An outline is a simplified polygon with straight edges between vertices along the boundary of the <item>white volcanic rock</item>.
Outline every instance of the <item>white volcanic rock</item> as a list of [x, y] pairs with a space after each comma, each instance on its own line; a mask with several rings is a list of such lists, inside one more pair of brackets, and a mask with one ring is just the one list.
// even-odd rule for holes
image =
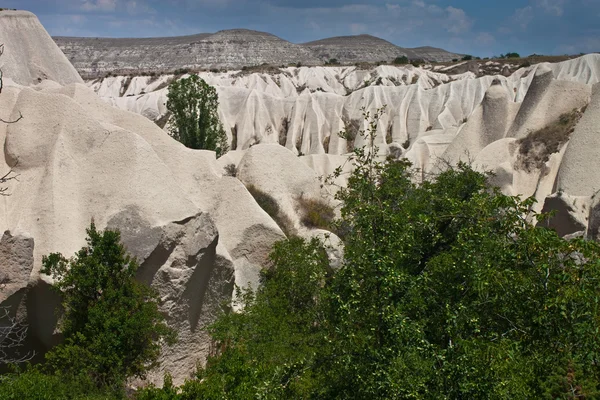
[[0, 59], [0, 67], [6, 77], [19, 84], [24, 85], [36, 84], [47, 78], [63, 85], [73, 83], [83, 83], [82, 79], [63, 53], [56, 46], [35, 15], [26, 11], [20, 11], [2, 10], [0, 14], [0, 44], [4, 44], [4, 53]]
[[600, 174], [596, 173], [600, 167], [600, 158], [598, 152], [600, 148], [600, 84], [594, 84], [591, 101], [572, 135], [566, 150], [557, 179], [557, 189], [575, 196], [590, 196], [600, 190]]
[[557, 120], [563, 114], [587, 105], [591, 93], [590, 86], [584, 83], [569, 81], [555, 80], [552, 71], [545, 66], [538, 67], [517, 115], [507, 135], [511, 137], [523, 138], [530, 132], [538, 130]]
[[[213, 152], [186, 149], [145, 117], [111, 107], [83, 85], [74, 85], [35, 91], [30, 88], [11, 87], [1, 94], [13, 108], [9, 112], [2, 102], [7, 115], [24, 114], [18, 123], [2, 126], [4, 142], [3, 171], [12, 166], [19, 179], [7, 183], [11, 196], [0, 198], [0, 228], [35, 239], [32, 268], [14, 284], [17, 289], [33, 285], [27, 309], [29, 318], [48, 312], [58, 302], [48, 294], [47, 283], [50, 277], [40, 276], [41, 257], [51, 252], [61, 252], [69, 257], [84, 244], [85, 230], [93, 218], [99, 228], [109, 227], [121, 229], [126, 246], [142, 262], [138, 278], [151, 284], [159, 290], [169, 322], [178, 332], [179, 342], [175, 347], [164, 349], [161, 368], [150, 376], [159, 383], [163, 371], [170, 371], [180, 383], [198, 362], [203, 362], [208, 354], [209, 339], [204, 329], [220, 311], [222, 304], [232, 300], [234, 282], [243, 285], [257, 282], [258, 271], [266, 265], [267, 256], [274, 242], [285, 236], [236, 178], [224, 177]], [[47, 346], [55, 343], [53, 319], [42, 318], [32, 331], [37, 341]]]
[[276, 200], [282, 213], [287, 216], [298, 230], [303, 230], [300, 222], [301, 214], [298, 205], [299, 198], [318, 200], [328, 202], [331, 198], [320, 184], [317, 173], [292, 152], [277, 144], [260, 144], [252, 147], [247, 151], [238, 168], [238, 178], [247, 186], [251, 185], [268, 194]]
[[572, 235], [578, 232], [583, 232], [587, 229], [590, 211], [591, 199], [589, 196], [573, 196], [560, 192], [547, 197], [544, 202], [542, 212], [547, 213], [553, 212], [555, 214], [550, 218], [541, 222], [539, 225], [554, 229], [560, 236]]
[[461, 129], [446, 151], [441, 157], [445, 161], [454, 164], [460, 160], [466, 162], [473, 161], [475, 157], [487, 146], [492, 143], [505, 137], [508, 128], [519, 108], [519, 105], [511, 101], [505, 88], [501, 86], [500, 81], [496, 80], [488, 90], [485, 95], [481, 103], [469, 117], [467, 122]]
[[[0, 309], [11, 306], [14, 307], [19, 305], [22, 298], [26, 292], [33, 266], [33, 255], [34, 241], [32, 238], [21, 236], [12, 236], [10, 232], [6, 230], [0, 240], [0, 264], [2, 268], [0, 271]], [[16, 298], [11, 301], [11, 296]]]

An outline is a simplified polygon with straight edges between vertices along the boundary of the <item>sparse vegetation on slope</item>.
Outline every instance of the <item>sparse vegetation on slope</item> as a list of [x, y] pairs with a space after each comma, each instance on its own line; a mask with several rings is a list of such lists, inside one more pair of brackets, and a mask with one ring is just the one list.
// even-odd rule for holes
[[525, 138], [518, 140], [519, 148], [519, 153], [516, 167], [529, 171], [536, 169], [542, 168], [549, 159], [551, 154], [559, 152], [563, 145], [567, 143], [576, 126], [582, 115], [583, 110], [574, 110], [560, 116], [558, 120], [551, 124], [539, 130], [529, 133]]
[[334, 210], [325, 200], [319, 199], [301, 197], [297, 200], [301, 217], [301, 221], [303, 225], [309, 228], [316, 228], [328, 230], [332, 230], [332, 226], [335, 216]]
[[294, 235], [295, 231], [293, 224], [289, 217], [281, 210], [276, 200], [272, 196], [253, 185], [248, 185], [246, 188], [254, 198], [258, 204], [278, 225], [288, 237]]

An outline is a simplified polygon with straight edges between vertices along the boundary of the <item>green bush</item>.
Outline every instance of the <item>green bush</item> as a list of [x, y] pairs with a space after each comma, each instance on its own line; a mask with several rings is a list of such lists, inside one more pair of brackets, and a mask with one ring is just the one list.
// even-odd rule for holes
[[165, 324], [163, 315], [158, 310], [159, 297], [155, 290], [134, 280], [138, 265], [135, 259], [129, 256], [120, 242], [120, 235], [118, 231], [107, 230], [98, 232], [93, 222], [88, 230], [87, 246], [83, 247], [73, 258], [67, 259], [57, 252], [42, 258], [42, 272], [51, 275], [54, 280], [53, 287], [62, 295], [64, 312], [60, 326], [64, 341], [46, 354], [45, 370], [67, 376], [87, 376], [99, 386], [121, 387], [129, 377], [143, 377], [148, 370], [155, 366], [163, 343], [172, 344], [176, 334]]
[[94, 383], [84, 376], [72, 377], [67, 377], [58, 375], [46, 374], [35, 368], [31, 368], [22, 372], [9, 374], [0, 376], [0, 400], [111, 400], [124, 399], [124, 395], [122, 392], [98, 389]]
[[173, 122], [170, 131], [171, 136], [182, 143], [187, 147], [195, 149], [215, 150], [218, 157], [228, 152], [228, 140], [217, 112], [218, 106], [218, 96], [216, 90], [196, 75], [192, 75], [186, 78], [171, 83], [167, 97], [167, 109], [171, 114]]

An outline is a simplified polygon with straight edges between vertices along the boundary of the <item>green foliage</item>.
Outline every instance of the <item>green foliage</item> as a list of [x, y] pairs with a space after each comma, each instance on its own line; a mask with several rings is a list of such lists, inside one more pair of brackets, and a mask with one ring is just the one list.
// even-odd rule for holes
[[462, 57], [462, 61], [468, 61], [473, 60], [473, 56], [471, 55], [466, 55]]
[[506, 59], [513, 58], [520, 58], [520, 57], [519, 53], [513, 52], [509, 52], [505, 54], [500, 56], [500, 58], [508, 58]]
[[265, 270], [262, 275], [262, 285], [255, 295], [247, 290], [239, 293], [245, 312], [226, 314], [212, 326], [211, 331], [214, 341], [215, 355], [208, 360], [207, 367], [198, 371], [198, 380], [188, 382], [182, 388], [182, 399], [248, 399], [252, 398], [277, 399], [307, 398], [315, 389], [305, 376], [310, 376], [310, 366], [322, 340], [321, 331], [326, 318], [322, 305], [323, 290], [331, 276], [327, 255], [317, 240], [308, 241], [296, 237], [276, 244], [271, 255], [272, 267]]
[[170, 135], [189, 148], [198, 149], [215, 150], [218, 158], [228, 151], [227, 137], [217, 112], [218, 106], [218, 96], [216, 90], [196, 75], [178, 80], [170, 84], [167, 99], [167, 109], [172, 116], [173, 123], [170, 130]]
[[32, 368], [22, 372], [4, 375], [0, 377], [0, 400], [113, 400], [125, 398], [122, 393], [98, 389], [88, 378], [81, 376], [68, 378], [58, 375], [51, 375], [45, 374], [38, 369]]
[[598, 398], [600, 394], [600, 343], [596, 338], [600, 327], [600, 246], [594, 242], [562, 239], [553, 231], [533, 226], [526, 220], [534, 200], [508, 196], [487, 186], [488, 177], [462, 164], [418, 185], [412, 179], [413, 171], [407, 161], [379, 161], [375, 138], [382, 109], [374, 113], [363, 111], [369, 127], [360, 133], [367, 146], [353, 150], [354, 168], [346, 187], [337, 193], [343, 205], [339, 225], [345, 245], [343, 266], [334, 274], [329, 271], [327, 258], [317, 241], [308, 243], [296, 238], [277, 244], [272, 256], [273, 266], [265, 272], [263, 285], [255, 295], [249, 291], [239, 293], [245, 307], [242, 312], [223, 315], [211, 329], [217, 351], [197, 377], [184, 385], [178, 398], [357, 399], [552, 399]]
[[405, 56], [398, 56], [400, 57], [396, 57], [393, 61], [393, 64], [398, 65], [405, 65], [409, 63], [409, 59]]
[[137, 261], [129, 256], [120, 242], [119, 231], [106, 230], [99, 233], [92, 222], [88, 231], [87, 245], [69, 260], [57, 253], [44, 256], [42, 272], [51, 275], [54, 280], [53, 287], [62, 295], [64, 311], [60, 326], [65, 341], [46, 354], [46, 369], [51, 372], [75, 376], [85, 373], [99, 386], [120, 386], [129, 377], [143, 377], [147, 370], [155, 365], [163, 342], [170, 344], [174, 342], [174, 332], [164, 323], [164, 318], [158, 309], [159, 298], [155, 290], [135, 280], [135, 274], [138, 267]]

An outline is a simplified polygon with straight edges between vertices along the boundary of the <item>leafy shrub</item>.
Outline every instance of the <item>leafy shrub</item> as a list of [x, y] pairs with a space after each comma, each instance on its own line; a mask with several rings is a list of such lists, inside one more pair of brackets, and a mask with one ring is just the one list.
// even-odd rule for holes
[[175, 332], [168, 328], [158, 308], [159, 298], [156, 290], [134, 280], [138, 265], [135, 259], [129, 256], [120, 242], [120, 235], [118, 231], [107, 230], [98, 232], [93, 222], [88, 230], [87, 244], [70, 260], [57, 253], [42, 257], [42, 272], [51, 275], [54, 280], [53, 288], [61, 294], [64, 313], [60, 328], [65, 341], [46, 354], [46, 369], [52, 372], [69, 376], [87, 376], [99, 386], [119, 387], [130, 377], [144, 377], [146, 372], [156, 366], [162, 343], [171, 344], [175, 341]]
[[276, 200], [272, 196], [253, 185], [248, 185], [246, 188], [254, 198], [260, 207], [275, 221], [285, 234], [287, 237], [294, 235], [295, 230], [292, 222], [288, 216], [281, 210]]
[[318, 389], [305, 379], [305, 373], [310, 374], [311, 358], [322, 350], [320, 336], [327, 316], [323, 313], [324, 288], [332, 275], [327, 255], [319, 241], [315, 239], [309, 241], [296, 237], [276, 244], [270, 256], [272, 267], [263, 270], [260, 287], [256, 293], [248, 292], [243, 293], [241, 302], [247, 312], [225, 314], [209, 329], [219, 351], [207, 361], [206, 368], [198, 370], [196, 380], [187, 382], [182, 388], [182, 399], [252, 399], [256, 398], [277, 399], [308, 399]]
[[297, 201], [301, 217], [301, 221], [303, 225], [309, 228], [316, 228], [320, 229], [331, 230], [335, 215], [333, 208], [325, 201], [321, 199], [308, 198], [304, 197], [300, 197]]
[[471, 55], [466, 55], [462, 57], [462, 61], [468, 61], [473, 60], [473, 56]]
[[98, 389], [95, 384], [84, 376], [70, 377], [42, 373], [39, 368], [30, 368], [22, 372], [17, 372], [0, 376], [0, 400], [16, 400], [20, 399], [27, 400], [31, 399], [56, 400], [118, 400], [124, 398], [123, 392], [113, 391], [106, 389]]
[[216, 90], [196, 75], [191, 76], [174, 82], [169, 87], [167, 98], [167, 110], [172, 114], [173, 122], [170, 132], [171, 136], [182, 143], [187, 147], [194, 149], [204, 149], [216, 151], [218, 157], [228, 152], [228, 140], [217, 112], [218, 106], [218, 96]]

